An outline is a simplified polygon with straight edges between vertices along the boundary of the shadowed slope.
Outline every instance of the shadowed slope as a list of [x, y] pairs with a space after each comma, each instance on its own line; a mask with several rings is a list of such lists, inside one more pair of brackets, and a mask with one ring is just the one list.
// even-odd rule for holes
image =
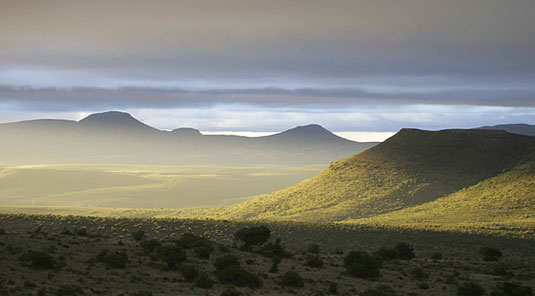
[[211, 211], [211, 217], [230, 219], [260, 219], [314, 221], [340, 221], [348, 219], [367, 217], [425, 203], [452, 193], [513, 168], [526, 160], [526, 156], [535, 146], [535, 138], [511, 134], [501, 131], [471, 130], [449, 130], [434, 132], [409, 129], [404, 129], [386, 141], [360, 154], [332, 163], [330, 167], [318, 175], [301, 183], [283, 190], [254, 198], [242, 203]]
[[462, 228], [473, 229], [482, 227], [495, 230], [514, 229], [520, 230], [535, 229], [535, 160], [519, 165], [511, 170], [492, 178], [483, 181], [475, 185], [422, 205], [369, 218], [346, 221], [352, 223], [393, 227], [428, 229], [457, 230]]

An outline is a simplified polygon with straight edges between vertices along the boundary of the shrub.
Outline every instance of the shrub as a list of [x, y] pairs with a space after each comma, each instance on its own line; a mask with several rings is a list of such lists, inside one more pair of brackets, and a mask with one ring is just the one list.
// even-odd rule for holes
[[436, 260], [442, 260], [443, 258], [443, 254], [440, 252], [435, 252], [431, 254], [431, 259]]
[[236, 256], [229, 254], [224, 255], [224, 256], [217, 258], [213, 264], [217, 271], [219, 271], [223, 270], [228, 267], [231, 266], [235, 265], [240, 266], [240, 262]]
[[82, 288], [77, 286], [71, 285], [61, 285], [56, 291], [56, 295], [59, 296], [71, 296], [83, 294], [83, 292]]
[[214, 248], [213, 243], [209, 240], [203, 237], [195, 235], [196, 234], [190, 233], [185, 233], [176, 241], [177, 245], [178, 245], [185, 249], [202, 248], [204, 248], [210, 252], [212, 252]]
[[5, 235], [6, 233], [6, 231], [2, 228], [0, 228], [0, 235]]
[[33, 251], [31, 250], [24, 254], [21, 259], [28, 262], [30, 267], [36, 268], [39, 269], [52, 269], [57, 266], [57, 262], [55, 258], [54, 258], [49, 254], [45, 252], [41, 251]]
[[502, 252], [498, 249], [490, 247], [484, 247], [478, 252], [483, 256], [483, 260], [486, 261], [498, 261], [502, 256]]
[[169, 269], [176, 269], [177, 265], [182, 262], [186, 260], [187, 256], [183, 249], [175, 244], [166, 244], [160, 246], [155, 250], [156, 254], [156, 257], [166, 263]]
[[531, 288], [526, 286], [523, 286], [519, 284], [507, 282], [506, 282], [499, 285], [497, 290], [492, 292], [490, 296], [532, 296], [533, 292]]
[[323, 268], [324, 263], [322, 259], [317, 255], [308, 254], [305, 258], [305, 265], [312, 268]]
[[411, 277], [417, 280], [424, 280], [429, 278], [429, 275], [423, 268], [419, 267], [415, 267], [410, 270], [410, 273]]
[[235, 233], [235, 239], [242, 242], [244, 249], [249, 249], [253, 246], [259, 246], [267, 242], [270, 237], [271, 231], [267, 227], [263, 226], [259, 226], [257, 227], [243, 228], [239, 230]]
[[220, 296], [241, 296], [242, 294], [240, 292], [233, 288], [227, 288], [226, 290], [222, 292]]
[[338, 287], [337, 283], [331, 282], [330, 284], [329, 282], [328, 293], [333, 294], [337, 294], [338, 292]]
[[201, 271], [194, 281], [194, 285], [197, 287], [205, 289], [209, 289], [213, 287], [214, 286], [214, 282], [210, 276], [209, 277], [208, 273], [204, 272]]
[[513, 274], [509, 271], [509, 267], [505, 264], [501, 262], [499, 262], [492, 266], [490, 273], [490, 274], [494, 275], [507, 277], [508, 276], [513, 276]]
[[133, 296], [153, 296], [153, 293], [152, 292], [143, 290], [144, 291], [139, 291], [129, 295]]
[[219, 280], [225, 283], [241, 287], [247, 286], [251, 288], [260, 288], [263, 284], [262, 280], [256, 275], [244, 270], [241, 266], [237, 265], [231, 265], [221, 270], [216, 273]]
[[75, 234], [79, 236], [86, 237], [88, 236], [88, 233], [86, 228], [85, 227], [81, 227], [83, 228], [75, 229]]
[[386, 261], [391, 260], [397, 259], [408, 260], [415, 258], [414, 250], [412, 246], [406, 243], [400, 242], [392, 248], [388, 248], [382, 247], [378, 251], [374, 252], [374, 255], [381, 258]]
[[382, 263], [381, 259], [376, 257], [370, 256], [367, 252], [363, 251], [350, 251], [344, 258], [344, 265], [348, 274], [355, 277], [367, 279], [380, 277], [380, 273], [379, 269], [382, 267]]
[[124, 252], [113, 252], [113, 253], [106, 249], [103, 249], [96, 257], [97, 261], [104, 263], [108, 269], [112, 268], [119, 269], [124, 269], [128, 260], [127, 254]]
[[193, 282], [199, 275], [199, 271], [193, 266], [189, 265], [185, 265], [180, 268], [180, 272], [186, 282]]
[[398, 258], [404, 260], [410, 260], [416, 257], [414, 251], [414, 247], [413, 249], [412, 245], [406, 243], [400, 242], [394, 248], [396, 251], [398, 255]]
[[374, 255], [386, 261], [397, 259], [399, 258], [398, 252], [393, 248], [389, 248], [381, 247], [380, 249], [375, 252], [374, 251]]
[[197, 257], [201, 259], [209, 259], [210, 257], [211, 250], [208, 248], [204, 246], [201, 246], [194, 248], [194, 251]]
[[280, 257], [274, 256], [276, 257], [272, 257], [272, 264], [269, 272], [274, 273], [278, 273], [279, 269], [279, 265], [282, 260], [282, 258]]
[[138, 230], [136, 231], [131, 234], [133, 238], [135, 241], [139, 241], [143, 240], [145, 236], [145, 232], [142, 230]]
[[312, 254], [319, 254], [320, 250], [320, 246], [317, 244], [309, 244], [307, 248], [307, 251]]
[[386, 285], [380, 285], [375, 287], [366, 290], [359, 295], [364, 296], [395, 296], [396, 294], [395, 290], [393, 290], [390, 286]]
[[151, 239], [149, 240], [145, 240], [141, 241], [140, 245], [145, 255], [149, 255], [151, 253], [160, 246], [161, 246], [161, 242], [155, 239]]
[[485, 295], [485, 290], [478, 284], [474, 282], [464, 282], [464, 283], [457, 287], [457, 295], [460, 296], [481, 296]]
[[277, 239], [275, 243], [269, 242], [262, 247], [260, 251], [261, 254], [267, 257], [272, 258], [276, 257], [283, 258], [288, 258], [292, 256], [290, 252], [285, 250], [281, 243], [280, 239]]
[[284, 273], [281, 278], [281, 285], [287, 287], [300, 288], [304, 287], [304, 283], [303, 279], [297, 272], [293, 271], [289, 271], [285, 273]]

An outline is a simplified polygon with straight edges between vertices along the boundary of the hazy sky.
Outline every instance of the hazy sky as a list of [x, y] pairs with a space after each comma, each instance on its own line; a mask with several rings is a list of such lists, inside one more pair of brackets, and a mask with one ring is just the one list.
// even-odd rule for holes
[[434, 129], [520, 122], [535, 124], [535, 0], [435, 0], [303, 1], [255, 0], [133, 1], [92, 1], [0, 0], [0, 122], [42, 117], [80, 118], [88, 113], [109, 110], [123, 110], [158, 128], [171, 129], [184, 125], [210, 131], [276, 131], [303, 124], [318, 123], [334, 131], [396, 131], [403, 127]]

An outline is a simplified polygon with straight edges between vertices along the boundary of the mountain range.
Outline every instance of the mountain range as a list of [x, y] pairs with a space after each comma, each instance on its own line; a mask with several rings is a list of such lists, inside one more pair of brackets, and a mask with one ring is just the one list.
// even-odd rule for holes
[[78, 121], [46, 119], [0, 124], [0, 163], [9, 164], [49, 164], [92, 163], [191, 165], [245, 165], [250, 166], [267, 165], [271, 166], [310, 165], [327, 165], [332, 161], [358, 153], [376, 145], [374, 142], [362, 143], [351, 141], [337, 136], [319, 125], [300, 126], [274, 135], [261, 137], [249, 137], [218, 135], [203, 135], [197, 130], [190, 128], [180, 128], [170, 131], [158, 130], [139, 121], [127, 113], [112, 111], [90, 115]]

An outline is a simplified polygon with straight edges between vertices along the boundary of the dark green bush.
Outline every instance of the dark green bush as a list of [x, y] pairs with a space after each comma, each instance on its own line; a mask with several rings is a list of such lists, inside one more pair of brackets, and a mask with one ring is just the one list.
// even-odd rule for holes
[[156, 248], [155, 252], [157, 258], [166, 263], [169, 269], [176, 269], [178, 265], [187, 259], [187, 256], [184, 250], [180, 247], [173, 243], [169, 244], [162, 245]]
[[6, 231], [2, 228], [0, 228], [0, 235], [5, 235], [6, 233]]
[[139, 241], [143, 240], [145, 236], [145, 232], [142, 230], [138, 230], [136, 231], [131, 234], [133, 238], [135, 241]]
[[218, 278], [221, 282], [226, 283], [237, 286], [241, 287], [260, 288], [263, 284], [262, 280], [256, 275], [244, 270], [241, 266], [237, 265], [231, 265], [221, 270], [216, 272]]
[[129, 295], [133, 296], [153, 296], [153, 293], [149, 291], [145, 291], [145, 290], [143, 291], [139, 291]]
[[161, 242], [155, 239], [151, 239], [149, 240], [145, 240], [141, 241], [140, 245], [142, 249], [144, 254], [147, 255], [151, 254], [152, 252], [160, 246], [161, 246]]
[[269, 242], [262, 247], [260, 251], [261, 254], [269, 258], [275, 258], [273, 257], [284, 258], [288, 258], [292, 256], [292, 255], [289, 251], [285, 250], [281, 243], [280, 239], [277, 239], [275, 243], [271, 242]]
[[30, 250], [22, 256], [21, 260], [28, 262], [29, 266], [33, 268], [40, 269], [54, 269], [58, 263], [57, 263], [56, 259], [46, 252], [42, 251], [34, 251]]
[[199, 276], [199, 272], [198, 269], [193, 266], [189, 265], [184, 265], [180, 267], [180, 272], [186, 282], [192, 282]]
[[397, 259], [408, 260], [415, 258], [414, 250], [412, 246], [406, 243], [400, 242], [392, 248], [388, 248], [382, 247], [374, 253], [374, 255], [386, 261], [391, 260]]
[[337, 294], [338, 292], [338, 287], [337, 283], [331, 282], [329, 284], [328, 290], [327, 290], [329, 294]]
[[381, 247], [380, 249], [373, 253], [375, 256], [379, 257], [384, 260], [387, 261], [392, 260], [400, 258], [399, 257], [397, 250], [393, 248], [389, 248]]
[[324, 264], [324, 263], [320, 256], [316, 255], [308, 254], [305, 258], [305, 265], [312, 268], [323, 268]]
[[395, 296], [396, 294], [395, 290], [393, 290], [390, 286], [386, 285], [380, 285], [375, 287], [366, 290], [359, 295], [362, 296]]
[[228, 267], [231, 266], [235, 265], [240, 266], [240, 262], [236, 256], [229, 254], [224, 255], [224, 256], [217, 258], [213, 264], [217, 271], [219, 271], [223, 270]]
[[498, 286], [497, 290], [492, 292], [490, 296], [533, 296], [533, 292], [531, 288], [529, 287], [518, 284], [516, 283], [506, 282], [499, 285]]
[[201, 259], [209, 259], [212, 250], [204, 246], [194, 247], [194, 251], [197, 257]]
[[404, 260], [410, 260], [416, 257], [414, 251], [414, 247], [413, 249], [412, 245], [403, 242], [399, 242], [394, 248], [396, 251], [398, 255], [398, 258]]
[[97, 261], [104, 263], [106, 266], [106, 268], [122, 269], [126, 268], [126, 266], [128, 259], [127, 254], [124, 252], [117, 252], [119, 251], [111, 252], [107, 249], [103, 249], [96, 257]]
[[482, 296], [486, 294], [484, 289], [478, 284], [474, 282], [463, 282], [457, 289], [457, 295], [460, 296]]
[[192, 233], [184, 233], [176, 242], [178, 246], [180, 246], [185, 249], [204, 248], [210, 252], [214, 251], [214, 246], [212, 242], [204, 237], [198, 236]]
[[210, 289], [214, 286], [214, 282], [208, 273], [201, 271], [194, 281], [194, 285], [197, 287], [205, 289]]
[[227, 288], [226, 290], [222, 292], [220, 296], [240, 296], [243, 294], [233, 288]]
[[85, 227], [81, 227], [83, 228], [75, 229], [75, 234], [79, 236], [86, 237], [88, 236], [88, 233], [86, 228]]
[[319, 254], [320, 252], [320, 246], [317, 244], [309, 244], [307, 248], [307, 251], [312, 254]]
[[484, 261], [498, 261], [502, 256], [502, 252], [498, 249], [491, 247], [484, 247], [479, 251], [482, 256]]
[[80, 287], [72, 285], [61, 285], [56, 291], [56, 295], [59, 296], [73, 296], [83, 294], [83, 289]]
[[253, 246], [259, 246], [267, 242], [270, 237], [271, 231], [267, 227], [263, 226], [256, 227], [242, 228], [235, 233], [235, 239], [242, 242], [244, 249], [249, 249]]
[[349, 275], [360, 278], [369, 279], [376, 278], [380, 276], [380, 270], [379, 270], [382, 266], [382, 262], [380, 258], [369, 255], [366, 251], [350, 251], [344, 258], [344, 266], [346, 267], [346, 271]]
[[429, 274], [422, 268], [420, 267], [414, 267], [416, 268], [412, 268], [409, 273], [413, 279], [420, 280], [424, 280], [429, 278]]
[[509, 268], [506, 264], [501, 262], [497, 262], [497, 263], [493, 265], [491, 270], [490, 273], [490, 274], [500, 276], [508, 277], [513, 276], [512, 272], [510, 272]]
[[281, 278], [281, 282], [280, 282], [282, 286], [287, 287], [300, 288], [304, 287], [304, 283], [303, 279], [297, 272], [293, 271], [289, 271], [285, 273], [284, 273]]
[[431, 254], [431, 259], [436, 260], [442, 260], [443, 258], [443, 254], [440, 252], [435, 252]]

